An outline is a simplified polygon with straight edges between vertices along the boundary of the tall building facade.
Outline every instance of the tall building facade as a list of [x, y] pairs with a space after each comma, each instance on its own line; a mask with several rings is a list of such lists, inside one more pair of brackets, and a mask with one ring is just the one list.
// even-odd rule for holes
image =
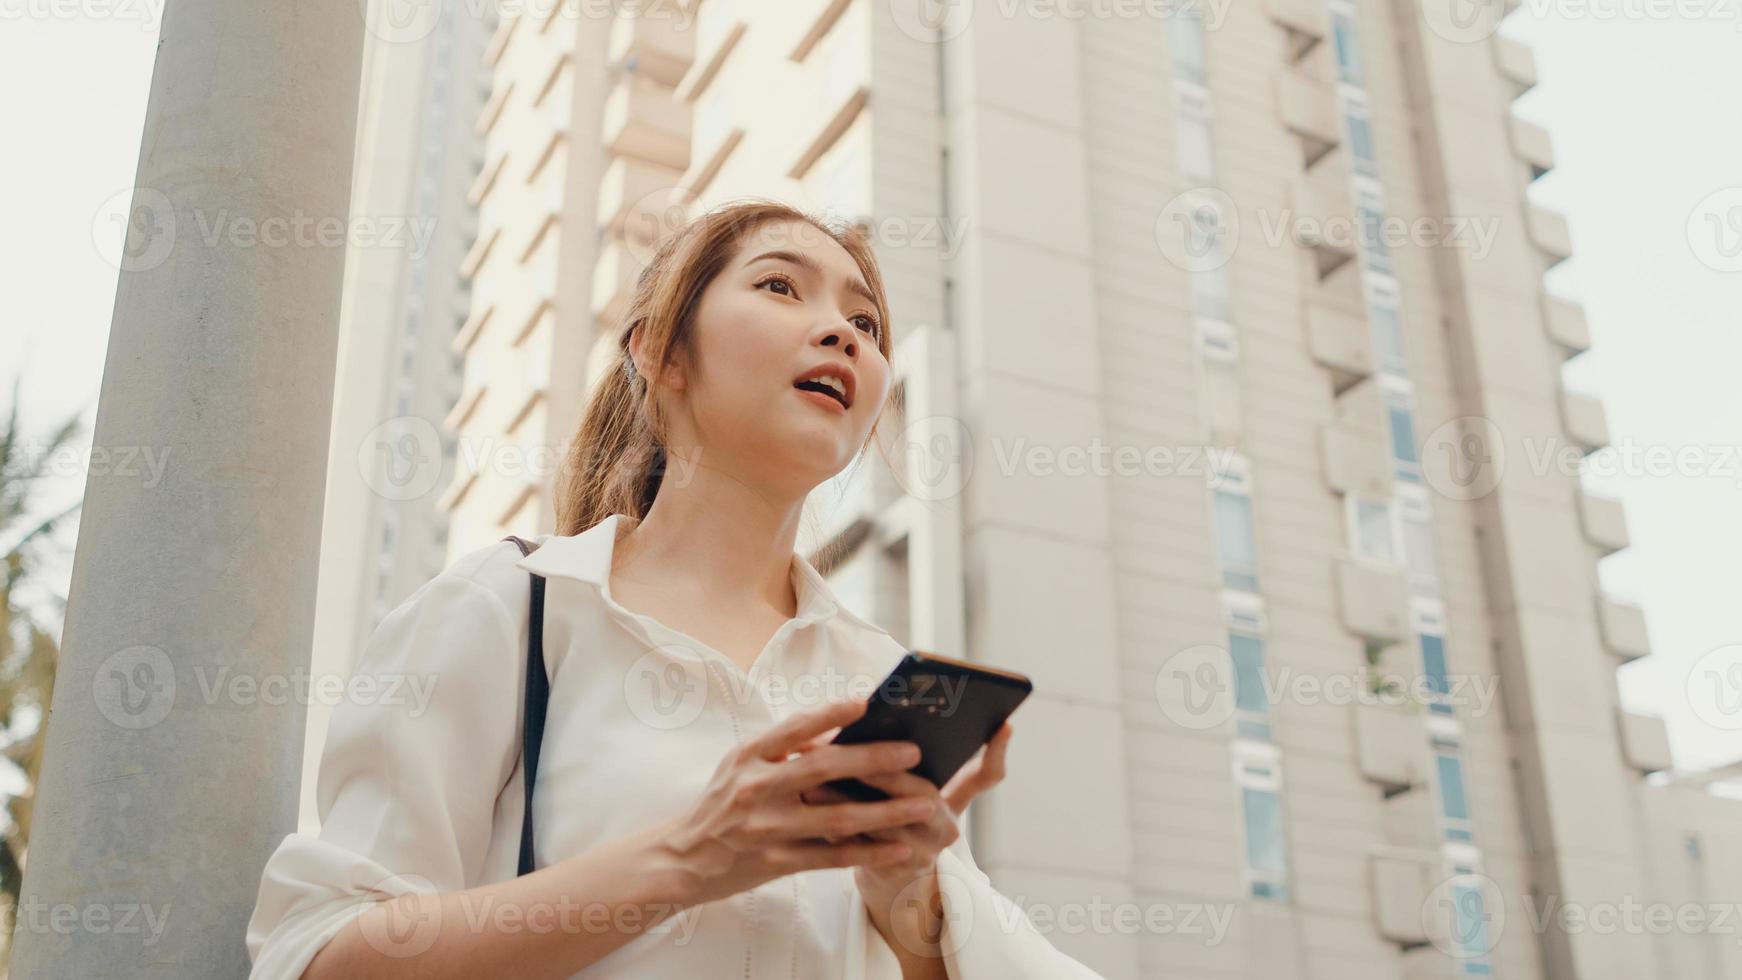
[[[458, 398], [463, 362], [451, 342], [470, 309], [469, 286], [454, 271], [474, 238], [476, 214], [466, 197], [482, 144], [475, 125], [491, 79], [480, 60], [491, 24], [463, 14], [465, 0], [441, 0], [415, 19], [396, 18], [393, 4], [378, 4], [367, 19], [351, 205], [352, 237], [347, 251], [311, 672], [318, 677], [345, 676], [384, 615], [447, 565], [448, 513], [436, 505], [456, 466], [456, 441], [438, 423]], [[331, 701], [309, 697], [300, 827], [315, 828], [314, 784]]]
[[1601, 593], [1597, 562], [1629, 544], [1620, 504], [1582, 491], [1577, 462], [1607, 441], [1601, 403], [1561, 384], [1561, 365], [1590, 346], [1581, 307], [1544, 276], [1572, 254], [1565, 220], [1535, 203], [1530, 186], [1555, 164], [1548, 134], [1511, 110], [1536, 77], [1530, 52], [1497, 31], [1500, 7], [1309, 0], [1164, 5], [730, 0], [612, 5], [550, 2], [504, 6], [481, 60], [493, 82], [477, 123], [484, 147], [470, 193], [478, 232], [459, 266], [472, 300], [453, 347], [465, 360], [463, 387], [443, 425], [463, 451], [439, 506], [450, 516], [449, 555], [554, 524], [551, 480], [653, 241], [702, 209], [745, 195], [778, 197], [865, 227], [878, 248], [892, 303], [901, 412], [883, 422], [887, 442], [817, 494], [803, 544], [854, 607], [915, 647], [997, 664], [1032, 676], [1006, 783], [974, 807], [968, 833], [981, 866], [1067, 951], [1110, 977], [1707, 978], [1742, 975], [1742, 954], [1723, 910], [1742, 878], [1742, 809], [1673, 770], [1663, 723], [1621, 709], [1614, 670], [1650, 652], [1643, 611]]

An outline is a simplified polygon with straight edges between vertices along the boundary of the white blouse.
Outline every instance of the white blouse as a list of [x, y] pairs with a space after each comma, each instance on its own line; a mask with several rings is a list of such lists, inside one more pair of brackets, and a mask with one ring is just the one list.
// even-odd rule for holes
[[[293, 980], [346, 923], [372, 903], [398, 894], [466, 889], [516, 876], [524, 796], [520, 737], [530, 571], [546, 576], [544, 652], [552, 689], [533, 804], [539, 868], [678, 814], [700, 796], [725, 753], [795, 712], [872, 690], [905, 653], [901, 642], [839, 605], [821, 574], [796, 552], [792, 563], [798, 615], [780, 626], [748, 671], [699, 641], [615, 602], [608, 578], [615, 541], [639, 519], [614, 514], [577, 536], [540, 536], [540, 548], [525, 558], [509, 540], [472, 551], [420, 588], [381, 622], [353, 671], [374, 680], [371, 697], [348, 698], [334, 710], [317, 777], [318, 836], [290, 833], [267, 861], [246, 938], [254, 980]], [[685, 909], [572, 976], [578, 980], [690, 980], [699, 976], [750, 980], [902, 980], [898, 960], [870, 920], [848, 867], [791, 874], [730, 897]], [[1056, 949], [978, 868], [963, 836], [939, 855], [946, 971], [953, 980], [1101, 980], [1099, 975]]]

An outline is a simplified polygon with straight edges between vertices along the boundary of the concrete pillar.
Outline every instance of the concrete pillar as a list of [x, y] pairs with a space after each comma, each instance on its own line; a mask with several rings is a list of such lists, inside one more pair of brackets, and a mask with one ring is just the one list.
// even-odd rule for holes
[[243, 938], [264, 861], [294, 826], [309, 659], [363, 32], [357, 0], [300, 0], [278, 3], [170, 0], [164, 13], [95, 429], [94, 464], [87, 482], [65, 633], [15, 935], [13, 977], [243, 977], [249, 970]]

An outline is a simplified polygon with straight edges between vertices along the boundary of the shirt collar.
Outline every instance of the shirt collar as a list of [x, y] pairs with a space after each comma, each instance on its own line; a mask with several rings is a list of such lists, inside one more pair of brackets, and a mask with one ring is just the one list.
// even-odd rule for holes
[[[636, 516], [613, 513], [577, 535], [545, 535], [537, 549], [515, 563], [515, 567], [546, 577], [566, 577], [601, 587], [606, 583], [617, 539], [641, 522]], [[798, 603], [797, 618], [806, 623], [815, 623], [837, 616], [876, 632], [888, 632], [855, 614], [838, 600], [826, 580], [803, 555], [793, 552], [794, 585]]]

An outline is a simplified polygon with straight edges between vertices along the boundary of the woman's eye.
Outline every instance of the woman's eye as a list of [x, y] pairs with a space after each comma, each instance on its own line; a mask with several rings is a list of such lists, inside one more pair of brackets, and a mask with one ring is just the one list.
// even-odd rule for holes
[[[757, 285], [767, 287], [772, 291], [776, 291], [783, 295], [792, 295], [792, 287], [791, 283], [782, 278], [777, 277], [765, 280]], [[779, 286], [780, 290], [773, 290], [774, 286]]]
[[855, 323], [863, 330], [875, 336], [877, 333], [877, 322], [869, 316], [860, 315], [855, 318]]

